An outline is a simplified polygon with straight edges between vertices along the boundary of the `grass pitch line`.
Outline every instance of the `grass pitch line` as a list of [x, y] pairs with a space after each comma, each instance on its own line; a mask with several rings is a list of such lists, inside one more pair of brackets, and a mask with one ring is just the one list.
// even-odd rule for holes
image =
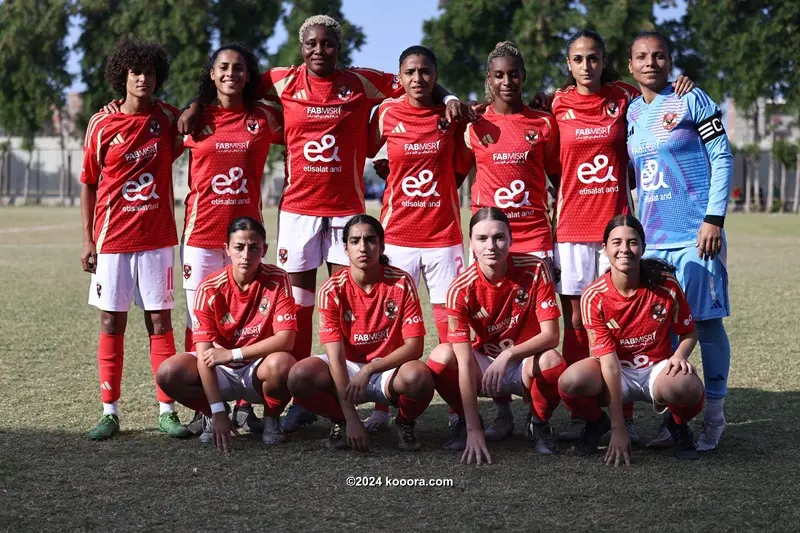
[[4, 228], [0, 229], [0, 234], [14, 233], [18, 233], [32, 231], [44, 231], [56, 229], [65, 229], [69, 228], [80, 227], [80, 224], [62, 224], [58, 225], [36, 226], [13, 227], [9, 228]]

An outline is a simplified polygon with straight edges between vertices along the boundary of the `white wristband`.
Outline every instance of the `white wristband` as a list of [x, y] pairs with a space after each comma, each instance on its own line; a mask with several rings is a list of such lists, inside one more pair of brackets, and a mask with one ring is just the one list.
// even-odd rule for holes
[[460, 101], [458, 97], [452, 94], [451, 94], [444, 97], [443, 102], [445, 105], [449, 103], [449, 101], [453, 100]]
[[239, 347], [235, 349], [231, 350], [232, 356], [232, 361], [235, 362], [239, 362], [243, 361], [243, 356], [242, 351]]
[[225, 404], [222, 402], [217, 402], [210, 405], [211, 410], [212, 414], [216, 414], [217, 413], [226, 411]]

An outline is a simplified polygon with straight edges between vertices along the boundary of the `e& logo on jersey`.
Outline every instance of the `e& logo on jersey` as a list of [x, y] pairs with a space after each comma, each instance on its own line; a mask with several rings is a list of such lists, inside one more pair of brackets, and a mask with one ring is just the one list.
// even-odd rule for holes
[[657, 160], [651, 159], [645, 162], [641, 171], [641, 187], [644, 192], [653, 192], [661, 188], [669, 188], [664, 179], [664, 172], [659, 170], [659, 166]]
[[[326, 134], [321, 138], [321, 142], [309, 141], [305, 144], [303, 150], [305, 158], [310, 162], [324, 162], [328, 163], [341, 160], [338, 155], [339, 149], [336, 145], [336, 138], [331, 134]], [[332, 148], [332, 154], [327, 157], [324, 153]]]
[[[234, 167], [229, 170], [228, 176], [221, 174], [215, 175], [212, 180], [212, 188], [215, 193], [220, 195], [227, 194], [246, 194], [249, 192], [246, 187], [247, 179], [242, 179], [243, 175], [243, 170], [238, 167]], [[241, 183], [237, 189], [233, 189], [231, 186], [241, 179]]]
[[497, 344], [487, 343], [483, 345], [483, 350], [488, 356], [493, 357], [497, 357], [505, 350], [513, 347], [515, 343], [512, 339], [503, 339]]
[[[138, 181], [134, 180], [127, 181], [122, 188], [123, 197], [129, 201], [146, 201], [152, 199], [158, 199], [160, 198], [156, 191], [156, 187], [153, 175], [149, 173], [145, 173], [140, 176]], [[150, 192], [146, 194], [143, 192], [151, 186]]]
[[[609, 165], [609, 158], [603, 154], [599, 154], [594, 159], [592, 163], [582, 163], [577, 170], [577, 176], [580, 182], [589, 185], [595, 183], [601, 184], [610, 181], [618, 181], [613, 174], [614, 167]], [[608, 168], [604, 178], [599, 176], [602, 170]]]
[[[403, 179], [401, 183], [401, 187], [405, 195], [412, 197], [417, 196], [423, 197], [436, 196], [440, 196], [436, 189], [437, 183], [433, 179], [433, 173], [427, 169], [420, 172], [419, 177], [413, 176], [409, 176]], [[430, 183], [430, 187], [427, 192], [423, 192], [421, 189]]]
[[[510, 189], [502, 188], [497, 189], [495, 193], [494, 199], [496, 206], [502, 209], [511, 207], [518, 208], [532, 205], [529, 200], [529, 192], [525, 190], [525, 183], [521, 180], [513, 180], [510, 185]], [[519, 194], [524, 192], [523, 199], [519, 202], [515, 202], [514, 200]]]

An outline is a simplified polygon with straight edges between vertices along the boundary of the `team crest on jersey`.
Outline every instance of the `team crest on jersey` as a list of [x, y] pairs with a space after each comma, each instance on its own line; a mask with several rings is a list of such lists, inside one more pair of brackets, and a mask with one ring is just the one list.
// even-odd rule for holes
[[398, 310], [397, 305], [394, 299], [388, 299], [385, 304], [385, 308], [384, 313], [390, 320], [395, 320], [397, 316]]
[[516, 292], [514, 298], [514, 302], [518, 305], [523, 306], [528, 302], [529, 296], [527, 292], [523, 288], [519, 288]]
[[183, 265], [183, 276], [185, 280], [186, 280], [190, 279], [192, 271], [192, 266], [188, 264], [184, 264], [186, 265]]
[[96, 283], [96, 289], [97, 297], [99, 298], [101, 297], [102, 287], [100, 283]]
[[149, 131], [151, 135], [155, 137], [160, 136], [161, 132], [161, 126], [158, 121], [154, 118], [150, 121]]
[[270, 301], [268, 297], [263, 297], [260, 303], [259, 308], [259, 313], [263, 315], [261, 316], [265, 316], [268, 314], [270, 307]]
[[447, 132], [450, 125], [450, 122], [443, 116], [439, 116], [438, 119], [437, 127], [438, 131], [442, 133], [446, 133]]
[[539, 133], [534, 130], [527, 130], [525, 133], [525, 140], [531, 144], [536, 144], [539, 140]]
[[340, 85], [342, 86], [339, 86], [337, 92], [337, 96], [342, 100], [349, 100], [352, 95], [352, 89], [344, 85]]
[[678, 121], [678, 117], [676, 113], [668, 113], [664, 115], [662, 123], [663, 127], [668, 131], [673, 130], [677, 125]]
[[660, 303], [656, 303], [650, 308], [652, 318], [658, 322], [663, 322], [666, 318], [666, 309], [664, 305]]
[[281, 264], [285, 264], [287, 262], [288, 258], [288, 250], [285, 248], [279, 248], [278, 253], [278, 257], [279, 261]]
[[255, 119], [248, 119], [246, 122], [246, 126], [247, 130], [250, 134], [255, 135], [258, 133], [259, 129], [259, 124], [257, 120]]
[[610, 102], [606, 107], [606, 113], [609, 117], [613, 118], [617, 118], [620, 113], [620, 107], [618, 103], [614, 102]]

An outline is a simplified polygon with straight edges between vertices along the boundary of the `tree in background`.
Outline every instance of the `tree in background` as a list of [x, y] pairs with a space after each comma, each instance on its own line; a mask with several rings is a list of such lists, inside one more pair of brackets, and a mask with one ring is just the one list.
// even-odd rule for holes
[[70, 84], [70, 77], [65, 68], [67, 53], [65, 42], [71, 5], [65, 0], [40, 0], [36, 2], [0, 2], [0, 78], [3, 82], [0, 86], [0, 126], [10, 134], [22, 136], [23, 148], [30, 153], [25, 173], [23, 197], [26, 201], [29, 194], [35, 136], [52, 116], [52, 109], [62, 107], [64, 89]]
[[287, 39], [269, 59], [269, 66], [284, 66], [299, 65], [303, 64], [298, 37], [298, 32], [301, 25], [308, 17], [319, 14], [329, 15], [341, 24], [343, 35], [343, 41], [338, 58], [340, 65], [351, 66], [352, 52], [360, 49], [366, 42], [366, 37], [361, 27], [353, 24], [345, 18], [341, 8], [342, 0], [295, 0], [288, 12], [282, 16], [281, 20], [287, 31]]

